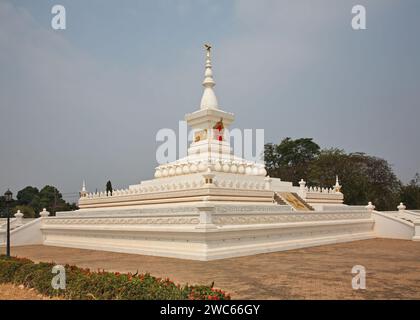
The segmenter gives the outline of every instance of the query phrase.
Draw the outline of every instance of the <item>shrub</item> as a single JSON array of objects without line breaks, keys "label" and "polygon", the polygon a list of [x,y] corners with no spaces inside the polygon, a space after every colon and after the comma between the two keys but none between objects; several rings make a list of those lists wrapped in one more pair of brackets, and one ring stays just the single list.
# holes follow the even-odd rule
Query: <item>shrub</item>
[{"label": "shrub", "polygon": [[19,209],[24,216],[24,218],[35,218],[36,216],[35,209],[28,205],[18,205],[11,210],[12,213],[16,213]]},{"label": "shrub", "polygon": [[0,255],[0,283],[10,283],[36,289],[40,293],[47,296],[58,296],[68,299],[88,299],[107,300],[112,299],[135,300],[183,300],[187,299],[198,300],[217,300],[230,299],[230,296],[220,289],[216,289],[212,285],[199,285],[193,286],[176,284],[168,279],[157,278],[148,274],[124,274],[101,271],[93,272],[88,269],[83,269],[75,266],[65,265],[66,275],[66,290],[57,290],[52,287],[51,282],[53,276],[52,269],[55,263],[35,263],[30,260],[15,257],[9,258]]}]

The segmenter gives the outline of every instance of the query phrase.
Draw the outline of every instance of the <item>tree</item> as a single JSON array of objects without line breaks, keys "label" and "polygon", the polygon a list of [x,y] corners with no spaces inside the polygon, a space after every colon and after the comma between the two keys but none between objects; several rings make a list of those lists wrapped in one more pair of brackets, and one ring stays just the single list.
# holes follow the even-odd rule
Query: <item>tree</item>
[{"label": "tree", "polygon": [[344,200],[346,204],[355,205],[365,205],[368,201],[372,201],[376,206],[378,210],[394,210],[397,205],[401,186],[400,182],[395,175],[391,167],[387,161],[377,157],[369,156],[363,153],[354,153],[346,154],[343,150],[335,149],[328,149],[322,151],[317,159],[310,163],[308,172],[307,183],[310,185],[315,185],[325,187],[331,187],[335,182],[336,175],[339,175],[342,186],[342,191],[345,197]]},{"label": "tree", "polygon": [[[395,210],[400,198],[402,185],[394,173],[391,166],[386,160],[361,153],[352,153],[348,154],[343,150],[334,148],[321,150],[319,146],[309,138],[295,139],[285,138],[279,145],[273,144],[265,144],[264,156],[268,174],[273,177],[277,177],[287,181],[291,181],[296,185],[301,178],[305,179],[308,186],[332,187],[335,183],[336,175],[339,175],[345,202],[350,205],[365,205],[371,200],[379,210]],[[405,188],[405,197],[416,197],[415,187]],[[417,204],[414,200],[410,200],[413,206]]]},{"label": "tree", "polygon": [[401,195],[400,197],[402,202],[406,205],[407,209],[420,209],[420,174],[416,172],[416,174],[412,180],[406,185],[402,186],[401,191]]},{"label": "tree", "polygon": [[311,185],[323,187],[331,187],[335,182],[336,176],[339,175],[343,185],[344,183],[342,179],[345,177],[354,176],[355,172],[354,167],[350,166],[346,153],[340,149],[333,148],[327,149],[321,151],[318,158],[311,163],[308,170],[308,174],[305,178],[308,185]]},{"label": "tree", "polygon": [[68,207],[69,205],[63,200],[62,195],[57,188],[53,186],[47,185],[43,188],[42,188],[39,194],[40,200],[40,204],[42,208],[46,208],[53,216],[58,211],[65,211],[69,210]]},{"label": "tree", "polygon": [[28,206],[32,207],[35,212],[37,213],[42,209],[40,203],[40,196],[39,191],[36,187],[28,186],[18,192],[17,195],[17,199],[18,205],[27,206]]},{"label": "tree", "polygon": [[[25,218],[38,217],[41,210],[45,207],[53,216],[58,211],[69,211],[78,209],[77,204],[75,203],[68,203],[63,199],[62,195],[56,187],[47,185],[39,191],[36,187],[28,186],[18,192],[16,198],[9,206],[12,214],[16,213],[18,209],[23,213]],[[0,196],[0,215],[4,215],[5,207],[4,197]]]},{"label": "tree", "polygon": [[6,205],[5,199],[4,196],[0,196],[0,217],[2,217],[3,216]]},{"label": "tree", "polygon": [[33,199],[34,197],[39,195],[39,191],[36,187],[28,186],[23,189],[19,191],[18,190],[17,197],[18,203],[21,205],[29,205]]},{"label": "tree", "polygon": [[395,210],[400,201],[399,198],[401,190],[401,183],[394,173],[390,164],[386,160],[376,157],[363,154],[362,158],[363,168],[365,169],[364,173],[368,178],[368,186],[367,195],[369,200],[376,204],[377,210]]},{"label": "tree", "polygon": [[266,165],[267,171],[270,176],[282,178],[284,180],[291,181],[297,184],[299,180],[307,175],[308,164],[318,157],[320,152],[320,148],[319,145],[312,141],[312,138],[303,138],[294,140],[288,137],[282,140],[280,144],[265,144],[264,158]]},{"label": "tree", "polygon": [[26,205],[16,205],[12,210],[12,215],[14,215],[19,209],[20,211],[20,212],[24,214],[24,218],[34,218],[36,217],[36,213],[34,209],[30,206]]},{"label": "tree", "polygon": [[113,191],[111,181],[108,181],[106,184],[106,190],[107,194],[109,193],[112,197],[112,189]]}]

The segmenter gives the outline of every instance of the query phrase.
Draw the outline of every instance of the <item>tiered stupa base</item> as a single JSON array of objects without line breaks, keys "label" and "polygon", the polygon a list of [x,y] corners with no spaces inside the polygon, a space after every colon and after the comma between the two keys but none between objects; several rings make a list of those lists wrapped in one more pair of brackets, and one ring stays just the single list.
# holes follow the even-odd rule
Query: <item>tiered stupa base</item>
[{"label": "tiered stupa base", "polygon": [[292,211],[291,206],[272,204],[222,204],[212,201],[202,201],[197,203],[161,205],[145,205],[141,207],[82,209],[75,213],[62,213],[55,217],[46,218],[41,229],[45,245],[59,246],[140,254],[206,261],[210,260],[241,256],[349,241],[373,238],[373,220],[369,211],[358,208],[353,210],[316,212],[309,213]]},{"label": "tiered stupa base", "polygon": [[[308,189],[302,180],[298,188],[289,183],[267,177],[264,164],[236,157],[231,150],[230,140],[225,131],[234,120],[234,115],[220,109],[213,89],[214,83],[210,55],[210,46],[207,46],[205,77],[203,82],[204,90],[199,109],[185,116],[187,123],[193,130],[193,139],[186,157],[170,163],[160,164],[155,171],[153,180],[144,181],[123,190],[115,190],[111,193],[102,192],[88,193],[83,185],[79,202],[80,210],[45,219],[41,229],[45,245],[50,245],[114,251],[199,260],[209,260],[296,248],[314,245],[369,238],[373,236],[372,232],[373,221],[369,212],[364,209],[352,210],[342,205],[343,196],[338,189]],[[329,211],[315,212],[314,209],[322,209],[327,204]]]}]

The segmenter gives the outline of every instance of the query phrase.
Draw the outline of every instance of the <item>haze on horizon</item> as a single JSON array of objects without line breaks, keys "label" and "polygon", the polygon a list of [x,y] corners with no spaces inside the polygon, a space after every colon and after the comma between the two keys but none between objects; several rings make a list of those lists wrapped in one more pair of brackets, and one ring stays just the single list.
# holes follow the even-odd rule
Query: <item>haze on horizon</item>
[{"label": "haze on horizon", "polygon": [[[420,111],[420,45],[418,38],[420,27],[420,2],[416,0],[395,1],[387,0],[340,1],[328,0],[306,1],[199,0],[116,1],[48,0],[0,0],[0,194],[10,187],[15,193],[27,185],[42,187],[47,184],[54,185],[71,201],[77,201],[76,194],[85,178],[89,190],[104,189],[107,180],[112,180],[114,188],[121,188],[152,177],[156,165],[155,152],[159,144],[155,140],[156,132],[162,128],[177,128],[185,113],[198,109],[201,96],[204,65],[203,43],[210,42],[213,46],[213,67],[216,84],[215,88],[221,109],[235,113],[236,119],[233,128],[265,128],[265,141],[277,143],[286,137],[311,137],[323,148],[338,147],[350,152],[363,152],[389,160],[401,180],[407,183],[420,169],[419,127]],[[355,31],[351,28],[351,8],[358,3],[367,8],[367,30]],[[67,30],[58,31],[51,29],[51,7],[61,3],[66,9]]]}]

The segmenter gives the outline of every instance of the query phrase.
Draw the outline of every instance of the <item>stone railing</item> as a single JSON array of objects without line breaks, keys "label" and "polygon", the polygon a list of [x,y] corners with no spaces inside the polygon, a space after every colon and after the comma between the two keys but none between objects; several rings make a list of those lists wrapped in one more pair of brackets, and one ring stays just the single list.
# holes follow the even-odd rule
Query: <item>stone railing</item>
[{"label": "stone railing", "polygon": [[331,194],[335,194],[340,193],[332,188],[315,187],[311,186],[313,187],[305,187],[304,191],[307,193],[314,193]]},{"label": "stone railing", "polygon": [[420,222],[420,213],[410,210],[406,210],[406,206],[402,203],[400,203],[398,207],[397,206],[398,211],[386,211],[382,213],[384,213],[400,219],[402,219],[408,222],[413,223],[417,221]]},{"label": "stone railing", "polygon": [[342,201],[344,197],[340,190],[341,190],[341,186],[338,183],[338,179],[335,186],[331,187],[307,186],[305,181],[302,178],[299,183],[299,187],[297,188],[299,196],[308,201],[315,200],[313,201],[320,202],[324,201],[332,200],[336,202],[338,201]]},{"label": "stone railing", "polygon": [[[5,218],[1,218],[0,221],[0,230],[6,229],[7,225],[7,219]],[[16,223],[17,218],[10,218],[10,227],[13,228]]]},{"label": "stone railing", "polygon": [[134,185],[124,189],[118,189],[111,192],[102,191],[93,193],[84,193],[81,198],[88,199],[102,199],[110,197],[120,197],[160,192],[195,189],[200,188],[210,184],[214,187],[253,190],[270,190],[270,177],[254,177],[245,175],[235,176],[230,175],[223,172],[216,172],[212,171],[207,173],[200,173],[187,175],[182,177],[172,178],[164,178],[145,181],[138,185]]},{"label": "stone railing", "polygon": [[[13,215],[14,217],[15,218],[10,217],[10,226],[11,230],[15,229],[28,223],[36,219],[37,218],[24,218],[24,214],[19,210]],[[6,230],[7,226],[7,219],[5,218],[1,218],[0,221],[0,230]],[[41,215],[44,211],[39,214]]]},{"label": "stone railing", "polygon": [[135,186],[124,189],[117,189],[110,192],[103,191],[92,193],[86,193],[82,198],[91,199],[97,199],[111,197],[118,197],[135,195],[139,195],[148,193],[170,191],[188,189],[201,187],[205,185],[204,179],[199,179],[184,181],[172,182],[156,184],[151,184]]}]

